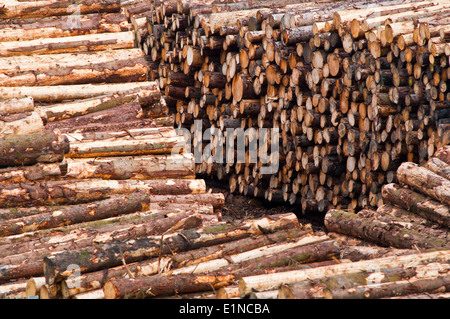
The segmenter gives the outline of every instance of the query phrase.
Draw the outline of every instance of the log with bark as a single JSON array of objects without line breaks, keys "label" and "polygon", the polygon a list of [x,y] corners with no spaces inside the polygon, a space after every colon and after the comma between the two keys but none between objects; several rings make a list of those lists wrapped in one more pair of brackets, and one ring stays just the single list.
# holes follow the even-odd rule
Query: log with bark
[{"label": "log with bark", "polygon": [[58,38],[48,38],[23,41],[18,41],[2,42],[0,46],[0,57],[16,56],[21,55],[51,54],[60,53],[66,53],[123,49],[127,49],[134,48],[134,36],[133,32],[129,31],[130,32],[110,33],[92,34]]},{"label": "log with bark", "polygon": [[128,194],[136,191],[143,190],[148,192],[153,195],[172,195],[195,194],[202,194],[206,192],[206,188],[205,181],[200,179],[178,179],[146,180],[112,180],[91,179],[87,180],[77,180],[55,181],[15,184],[0,184],[0,207],[4,208],[21,206],[30,204],[35,205],[55,205],[85,203],[96,200],[107,198],[115,194]]},{"label": "log with bark", "polygon": [[[56,244],[52,240],[59,236],[49,239],[45,245],[36,244],[37,249],[20,254],[10,255],[1,259],[3,264],[1,280],[6,280],[18,278],[43,275],[43,266],[44,258],[48,257],[51,250],[54,253],[67,251],[74,248],[73,240],[79,235],[85,236],[76,242],[77,249],[84,250],[93,245],[106,245],[109,243],[122,240],[130,240],[137,236],[160,236],[161,233],[170,233],[175,231],[186,230],[197,228],[202,225],[203,217],[194,210],[186,210],[182,213],[162,218],[153,218],[146,220],[138,221],[133,219],[116,224],[113,223],[109,225],[103,221],[103,226],[96,226],[78,229],[79,230],[60,237],[64,240]],[[77,271],[71,267],[68,266],[67,271]]]},{"label": "log with bark", "polygon": [[401,164],[397,171],[397,178],[400,183],[408,185],[422,193],[427,195],[440,202],[447,205],[450,205],[450,181],[417,164],[410,162],[406,162]]},{"label": "log with bark", "polygon": [[432,199],[427,196],[412,190],[407,187],[403,187],[397,184],[391,183],[383,186],[382,191],[383,198],[388,202],[409,211],[443,226],[449,227],[450,223],[450,207]]},{"label": "log with bark", "polygon": [[[143,237],[126,241],[103,245],[102,247],[90,247],[80,250],[75,250],[57,253],[45,258],[44,259],[44,271],[47,282],[52,283],[60,280],[71,275],[70,271],[67,271],[67,266],[71,264],[79,264],[81,272],[88,272],[116,266],[122,264],[122,259],[127,263],[170,253],[189,250],[216,244],[227,242],[273,230],[291,228],[298,224],[298,220],[294,214],[282,214],[256,220],[251,220],[244,222],[239,225],[228,225],[225,223],[214,225],[201,230],[197,230],[185,231],[164,236]],[[92,256],[86,259],[86,255]]]},{"label": "log with bark", "polygon": [[395,256],[372,259],[349,263],[343,263],[327,266],[269,274],[245,277],[240,279],[239,283],[240,297],[248,296],[252,291],[261,291],[279,289],[282,284],[290,284],[306,280],[312,280],[362,271],[370,271],[377,269],[400,267],[406,267],[413,264],[422,265],[437,262],[447,262],[449,252],[447,249],[442,251],[438,251],[423,253],[412,254],[403,256]]},{"label": "log with bark", "polygon": [[[36,102],[44,102],[53,103],[68,100],[79,100],[91,98],[98,96],[128,93],[142,87],[149,87],[159,88],[156,82],[146,82],[105,83],[97,84],[61,85],[53,86],[45,86],[35,87],[31,86],[17,87],[0,87],[0,93],[7,99],[18,99],[23,96],[29,97],[27,98],[23,98],[23,102],[27,102],[32,105],[33,100]],[[20,108],[20,112],[25,111],[31,111],[35,108]],[[11,113],[12,108],[8,108],[8,112]]]},{"label": "log with bark", "polygon": [[0,26],[0,40],[5,42],[12,41],[28,41],[43,38],[58,38],[100,33],[113,33],[131,31],[132,27],[125,15],[118,13],[94,13],[75,16],[52,16],[44,18],[18,18],[5,20]]},{"label": "log with bark", "polygon": [[[144,108],[151,106],[160,101],[161,94],[157,86],[153,84],[143,87],[142,86],[123,93],[113,93],[109,95],[104,95],[75,101],[44,106],[37,108],[36,111],[40,114],[42,118],[49,122],[57,121],[67,119],[101,111],[111,110],[112,113],[114,108],[119,107],[126,103],[137,102]],[[139,112],[134,117],[141,117],[144,115]],[[79,125],[87,125],[89,122],[83,122]],[[159,115],[163,116],[166,114],[160,113]],[[67,122],[69,126],[71,122]],[[126,121],[126,116],[123,121]],[[100,112],[99,116],[103,114]]]},{"label": "log with bark", "polygon": [[38,3],[31,1],[19,1],[9,0],[5,2],[0,13],[0,18],[12,18],[19,17],[23,18],[67,15],[96,12],[118,12],[121,6],[119,0],[105,0],[93,3],[85,0],[81,1],[66,1],[62,3],[56,0],[39,1]]},{"label": "log with bark", "polygon": [[2,155],[0,159],[0,167],[28,165],[39,163],[49,163],[60,162],[64,159],[64,155],[69,151],[70,147],[68,139],[58,131],[43,131],[24,135],[10,136],[0,139],[0,152]]},{"label": "log with bark", "polygon": [[[301,281],[288,285],[282,285],[279,290],[278,299],[286,299],[335,298],[344,299],[344,291],[348,292],[348,298],[354,291],[353,298],[370,298],[374,296],[368,292],[370,286],[375,287],[376,284],[380,288],[386,288],[386,293],[396,293],[395,290],[387,289],[388,287],[401,280],[414,280],[416,276],[422,276],[427,273],[434,275],[439,271],[445,270],[446,265],[442,263],[432,263],[428,265],[415,265],[403,267],[385,268],[381,268],[375,267],[366,271],[345,273],[341,275],[331,276],[327,278],[322,278],[306,281]],[[367,291],[361,295],[356,292],[362,290],[367,287]]]},{"label": "log with bark", "polygon": [[399,248],[412,248],[416,247],[422,249],[448,249],[448,240],[444,238],[435,237],[426,232],[426,228],[422,228],[420,232],[416,230],[408,228],[393,222],[387,222],[371,217],[365,217],[364,214],[367,213],[372,216],[377,215],[372,212],[362,211],[356,214],[340,210],[331,209],[327,213],[324,220],[326,226],[328,230],[360,238],[365,240],[383,245],[391,246]]},{"label": "log with bark", "polygon": [[111,217],[123,214],[131,213],[142,210],[148,209],[150,201],[150,196],[147,192],[141,191],[122,196],[115,196],[104,200],[89,204],[76,205],[63,207],[54,210],[50,213],[44,213],[8,220],[0,223],[0,236],[7,236],[24,232],[29,232],[41,229],[46,229],[95,220],[105,219]]}]

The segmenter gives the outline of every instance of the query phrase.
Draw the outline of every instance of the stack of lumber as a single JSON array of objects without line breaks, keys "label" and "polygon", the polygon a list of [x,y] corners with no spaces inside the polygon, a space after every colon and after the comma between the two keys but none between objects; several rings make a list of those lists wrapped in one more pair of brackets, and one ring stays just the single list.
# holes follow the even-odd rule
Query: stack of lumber
[{"label": "stack of lumber", "polygon": [[140,44],[158,66],[158,81],[170,108],[177,110],[175,122],[193,133],[201,126],[202,130],[217,128],[225,136],[226,128],[242,128],[247,133],[246,140],[258,139],[260,128],[279,128],[279,156],[274,159],[279,168],[274,174],[262,174],[261,167],[268,165],[259,159],[252,162],[248,152],[244,163],[223,159],[222,163],[207,157],[205,148],[222,140],[213,137],[211,143],[195,135],[192,142],[193,152],[206,156],[196,164],[196,172],[205,174],[229,181],[230,191],[264,198],[270,201],[283,201],[302,206],[304,212],[325,212],[332,207],[357,211],[366,207],[376,207],[384,202],[381,192],[382,185],[397,181],[396,170],[405,161],[423,163],[429,159],[437,148],[449,143],[449,93],[447,89],[449,56],[448,1],[379,1],[374,4],[357,1],[346,2],[250,1],[235,1],[231,3],[180,1],[154,2],[154,13],[147,17],[146,31],[147,37]]},{"label": "stack of lumber", "polygon": [[374,210],[365,209],[355,214],[347,211],[332,209],[328,211],[325,217],[325,226],[330,231],[357,237],[381,245],[403,248],[434,249],[450,249],[449,231],[450,223],[450,193],[449,189],[450,183],[450,147],[446,146],[437,150],[435,154],[422,166],[409,162],[402,163],[397,171],[398,183],[389,183],[382,187],[383,198],[385,203]]}]

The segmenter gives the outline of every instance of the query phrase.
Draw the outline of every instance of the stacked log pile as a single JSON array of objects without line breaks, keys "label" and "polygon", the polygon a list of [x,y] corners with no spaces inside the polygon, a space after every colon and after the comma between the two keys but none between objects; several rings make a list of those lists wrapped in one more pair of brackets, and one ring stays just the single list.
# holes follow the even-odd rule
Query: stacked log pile
[{"label": "stacked log pile", "polygon": [[[447,297],[450,284],[448,238],[448,148],[436,149],[448,142],[448,29],[432,23],[449,24],[444,16],[450,6],[448,2],[386,0],[365,11],[366,2],[278,1],[162,1],[120,0],[58,2],[54,0],[35,2],[8,0],[0,10],[0,191],[0,295],[6,297],[75,298],[379,298],[432,293],[431,297]],[[261,139],[259,128],[280,128],[280,150],[277,174],[262,174],[263,161],[247,162],[219,164],[204,156],[201,163],[194,163],[194,154],[206,151],[202,137],[193,139],[192,152],[183,149],[184,136],[178,135],[173,126],[184,127],[194,134],[196,118],[206,128],[247,130],[247,140]],[[330,233],[315,230],[291,212],[241,220],[222,219],[225,196],[207,191],[204,179],[196,179],[197,172],[228,180],[231,191],[302,206],[303,212],[328,212],[325,221]],[[345,247],[336,240],[343,233],[390,247],[373,247],[361,242]],[[396,183],[423,191],[422,168],[412,161],[425,165],[429,184],[424,196]],[[419,21],[408,25],[412,14]],[[390,197],[390,191],[407,193]]]},{"label": "stacked log pile", "polygon": [[[449,1],[382,1],[372,5],[361,2],[335,2],[331,4],[318,1],[299,4],[295,1],[276,1],[199,4],[183,0],[156,2],[153,14],[147,17],[147,36],[141,45],[158,66],[158,82],[172,108],[176,108],[176,124],[195,132],[194,120],[199,120],[203,129],[218,128],[224,137],[227,128],[243,128],[248,134],[247,139],[259,139],[258,130],[262,128],[279,128],[279,168],[275,174],[261,174],[261,167],[267,165],[259,160],[253,164],[248,153],[245,163],[228,162],[217,163],[206,157],[196,164],[196,172],[228,180],[231,191],[264,198],[270,201],[279,200],[302,206],[305,212],[325,212],[331,207],[357,211],[366,207],[376,207],[383,202],[381,185],[396,181],[396,170],[403,161],[425,163],[437,148],[448,143],[448,27]],[[205,155],[209,143],[200,137],[192,142],[194,152]],[[212,145],[222,142],[213,138]]]}]

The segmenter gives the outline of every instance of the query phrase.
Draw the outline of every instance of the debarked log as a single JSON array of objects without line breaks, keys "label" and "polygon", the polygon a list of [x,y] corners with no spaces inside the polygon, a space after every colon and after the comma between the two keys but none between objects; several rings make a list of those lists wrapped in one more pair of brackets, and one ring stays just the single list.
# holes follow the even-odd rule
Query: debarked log
[{"label": "debarked log", "polygon": [[59,162],[63,160],[65,155],[70,149],[68,138],[56,131],[42,131],[37,133],[14,136],[9,136],[0,140],[0,167],[28,165],[39,163],[48,163]]},{"label": "debarked log", "polygon": [[132,140],[126,139],[119,139],[115,140],[72,143],[71,142],[69,151],[65,155],[69,158],[92,157],[126,156],[147,155],[170,154],[176,154],[184,152],[186,145],[185,138],[182,136],[170,137],[165,138],[165,137],[160,138],[152,136],[153,137]]},{"label": "debarked log", "polygon": [[119,50],[102,51],[90,53],[51,54],[34,56],[17,56],[0,58],[0,86],[41,86],[67,84],[77,84],[128,81],[147,81],[148,65],[141,49],[121,49]]},{"label": "debarked log", "polygon": [[[150,86],[138,87],[122,93],[113,93],[106,95],[64,103],[60,103],[52,105],[43,106],[36,109],[43,119],[50,122],[68,119],[92,113],[109,110],[114,110],[126,103],[137,102],[143,107],[152,105],[160,100],[161,94],[158,88],[153,85],[148,85]],[[85,125],[87,124],[81,123],[79,125]]]},{"label": "debarked log", "polygon": [[79,158],[67,159],[67,174],[64,175],[63,179],[74,179],[95,178],[124,180],[129,179],[156,179],[179,178],[195,178],[194,167],[194,160],[192,156],[181,154],[173,155],[152,155],[133,157],[114,157],[92,158],[83,159]]},{"label": "debarked log", "polygon": [[[132,91],[135,91],[139,88],[158,89],[158,84],[154,82],[145,81],[147,82],[113,83],[89,84],[68,85],[48,86],[33,87],[35,86],[9,87],[0,87],[0,94],[8,99],[18,99],[24,96],[28,98],[21,98],[37,102],[46,102],[50,103],[59,102],[67,100],[81,100],[101,96],[117,94],[125,94]],[[27,111],[31,111],[35,108],[30,108],[22,109],[18,112]],[[4,103],[8,103],[8,101],[2,101],[0,104]],[[10,108],[6,112],[12,113]],[[0,107],[0,114],[2,111],[2,107]]]},{"label": "debarked log", "polygon": [[2,97],[5,99],[0,99],[0,115],[4,115],[11,114],[26,112],[32,112],[34,109],[34,101],[33,97],[28,96],[25,94],[18,94],[14,96],[9,96],[2,93]]}]

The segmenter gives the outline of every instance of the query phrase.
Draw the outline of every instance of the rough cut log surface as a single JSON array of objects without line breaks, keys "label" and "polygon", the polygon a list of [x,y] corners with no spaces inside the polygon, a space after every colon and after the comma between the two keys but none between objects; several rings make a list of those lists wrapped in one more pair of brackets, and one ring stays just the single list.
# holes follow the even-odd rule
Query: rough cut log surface
[{"label": "rough cut log surface", "polygon": [[0,152],[2,155],[0,158],[0,167],[14,166],[29,165],[39,163],[46,163],[59,162],[63,160],[65,155],[69,150],[70,146],[67,137],[66,137],[58,132],[43,131],[25,135],[10,136],[0,139]]}]

